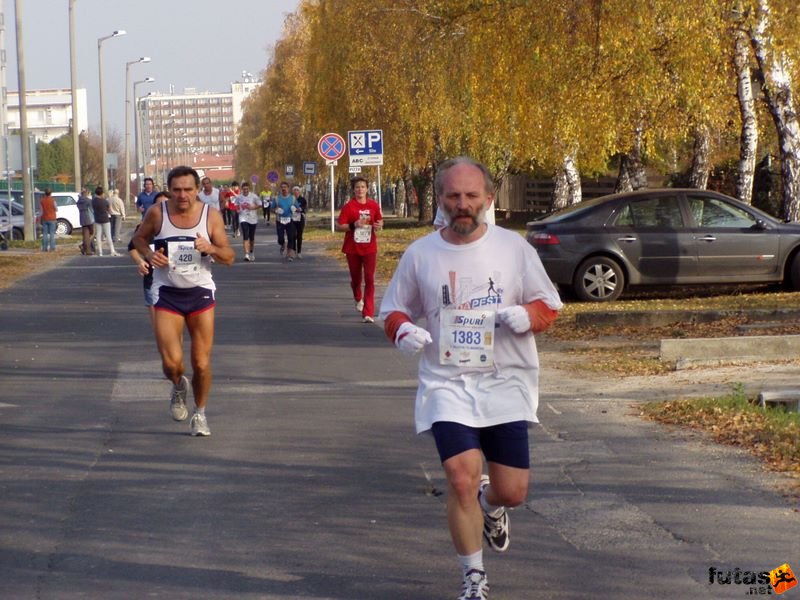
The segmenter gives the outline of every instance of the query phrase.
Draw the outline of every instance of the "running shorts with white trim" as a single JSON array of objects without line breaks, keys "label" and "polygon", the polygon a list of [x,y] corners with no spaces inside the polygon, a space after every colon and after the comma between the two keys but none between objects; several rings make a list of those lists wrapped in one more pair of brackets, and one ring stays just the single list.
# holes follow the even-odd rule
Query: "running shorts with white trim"
[{"label": "running shorts with white trim", "polygon": [[214,308],[215,304],[214,291],[203,287],[178,288],[164,285],[157,287],[153,287],[154,306],[156,310],[163,310],[184,316],[184,317],[199,313]]}]

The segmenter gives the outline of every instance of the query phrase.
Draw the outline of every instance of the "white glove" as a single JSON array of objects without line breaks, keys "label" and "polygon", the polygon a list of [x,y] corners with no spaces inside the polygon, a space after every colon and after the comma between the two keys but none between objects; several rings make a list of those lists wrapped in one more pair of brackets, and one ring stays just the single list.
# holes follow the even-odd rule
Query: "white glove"
[{"label": "white glove", "polygon": [[297,211],[297,207],[294,205],[293,204],[290,208],[291,212],[294,213]]},{"label": "white glove", "polygon": [[517,334],[522,334],[531,331],[531,322],[527,310],[519,305],[502,309],[497,312],[497,316],[499,320]]},{"label": "white glove", "polygon": [[284,211],[282,208],[279,207],[275,209],[275,213],[278,215],[283,215]]},{"label": "white glove", "polygon": [[408,355],[414,355],[423,349],[425,345],[432,343],[432,339],[430,333],[426,330],[417,326],[410,322],[404,322],[398,329],[395,340],[395,344],[400,351]]}]

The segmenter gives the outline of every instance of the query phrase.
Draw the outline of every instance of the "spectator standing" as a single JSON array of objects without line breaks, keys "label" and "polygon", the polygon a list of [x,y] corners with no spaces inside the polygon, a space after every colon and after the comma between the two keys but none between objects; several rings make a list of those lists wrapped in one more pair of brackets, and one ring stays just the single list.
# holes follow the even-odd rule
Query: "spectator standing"
[{"label": "spectator standing", "polygon": [[135,203],[138,211],[141,213],[143,219],[146,212],[155,202],[155,197],[158,192],[156,191],[153,179],[149,177],[145,177],[143,184],[144,188],[138,195]]},{"label": "spectator standing", "polygon": [[44,252],[56,250],[56,235],[57,213],[56,205],[50,188],[45,188],[44,195],[40,201],[42,235],[41,250]]},{"label": "spectator standing", "polygon": [[302,260],[302,247],[303,235],[306,222],[306,212],[308,204],[306,199],[301,194],[301,187],[296,185],[292,189],[296,210],[292,215],[292,219],[295,229],[295,249],[297,258]]},{"label": "spectator standing", "polygon": [[[483,561],[482,535],[493,550],[503,553],[509,546],[509,518],[506,508],[520,505],[528,494],[530,459],[528,427],[537,422],[539,361],[533,334],[548,329],[562,305],[557,292],[546,273],[535,250],[518,234],[486,223],[486,213],[494,200],[493,181],[486,167],[466,156],[445,161],[437,170],[434,186],[440,211],[445,212],[446,226],[412,243],[402,257],[383,298],[380,312],[387,335],[402,352],[412,355],[421,352],[415,411],[416,433],[432,432],[447,480],[447,522],[463,575],[460,600],[485,600],[490,590]],[[427,330],[415,324],[424,317]],[[482,475],[484,460],[489,474]]]},{"label": "spectator standing", "polygon": [[111,191],[109,198],[109,206],[111,238],[116,242],[120,242],[121,240],[122,221],[126,219],[125,203],[120,197],[115,189]]},{"label": "spectator standing", "polygon": [[103,256],[102,242],[104,237],[108,242],[110,255],[115,256],[119,255],[114,248],[110,225],[110,215],[109,211],[110,207],[108,199],[106,198],[102,187],[98,186],[95,191],[92,201],[92,207],[95,217],[95,241],[97,248],[98,255]]},{"label": "spectator standing", "polygon": [[88,255],[93,255],[92,241],[94,237],[95,223],[91,197],[88,188],[83,188],[76,204],[79,211],[79,220],[82,230],[82,243],[80,247],[81,254]]},{"label": "spectator standing", "polygon": [[[368,183],[364,177],[356,177],[351,182],[353,196],[342,208],[338,217],[337,230],[345,232],[345,236],[342,251],[346,255],[350,276],[350,281],[356,308],[362,315],[362,323],[373,323],[375,311],[374,300],[375,283],[374,278],[377,260],[377,241],[376,232],[382,229],[383,219],[380,207],[377,202],[367,197]],[[364,285],[362,290],[362,280]]]}]

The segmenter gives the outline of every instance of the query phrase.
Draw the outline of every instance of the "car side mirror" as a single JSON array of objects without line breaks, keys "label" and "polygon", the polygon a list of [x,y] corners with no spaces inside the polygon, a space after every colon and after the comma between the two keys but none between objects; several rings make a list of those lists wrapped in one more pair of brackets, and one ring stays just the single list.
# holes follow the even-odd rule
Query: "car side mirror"
[{"label": "car side mirror", "polygon": [[767,226],[766,222],[762,219],[757,219],[754,225],[753,226],[754,229],[761,230],[766,230]]}]

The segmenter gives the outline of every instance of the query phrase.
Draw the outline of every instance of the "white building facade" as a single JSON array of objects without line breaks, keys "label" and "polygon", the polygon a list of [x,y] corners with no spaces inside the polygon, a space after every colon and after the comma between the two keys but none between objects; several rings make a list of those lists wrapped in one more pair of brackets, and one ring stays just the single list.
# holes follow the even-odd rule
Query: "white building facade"
[{"label": "white building facade", "polygon": [[[88,131],[88,118],[86,88],[77,88],[76,100],[77,110],[73,110],[71,89],[59,89],[27,90],[26,95],[26,111],[28,132],[34,137],[35,143],[40,141],[48,143],[57,138],[70,133],[74,113],[77,117],[77,128],[78,132]],[[10,135],[18,135],[20,126],[19,92],[10,90],[7,94],[7,123]]]}]

